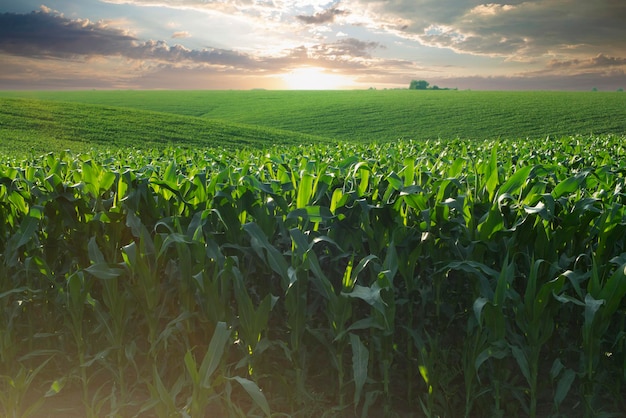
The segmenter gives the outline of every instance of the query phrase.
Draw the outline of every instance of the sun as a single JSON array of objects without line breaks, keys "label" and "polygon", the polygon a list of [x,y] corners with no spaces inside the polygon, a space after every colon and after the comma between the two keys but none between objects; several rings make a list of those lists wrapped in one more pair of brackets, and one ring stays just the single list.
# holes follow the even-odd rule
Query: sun
[{"label": "sun", "polygon": [[330,90],[344,88],[349,88],[353,85],[353,81],[348,77],[327,72],[324,68],[318,67],[301,67],[293,70],[280,76],[288,89],[297,90]]}]

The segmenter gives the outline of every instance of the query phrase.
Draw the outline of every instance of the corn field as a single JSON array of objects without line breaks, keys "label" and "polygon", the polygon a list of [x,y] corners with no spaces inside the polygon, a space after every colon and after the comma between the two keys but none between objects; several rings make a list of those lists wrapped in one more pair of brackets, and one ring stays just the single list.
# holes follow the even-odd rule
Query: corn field
[{"label": "corn field", "polygon": [[85,154],[60,153],[0,162],[0,414],[7,417],[42,416],[54,398],[77,392],[75,407],[80,416],[206,417],[211,416],[387,416],[391,417],[616,416],[626,412],[626,137],[605,136],[519,141],[440,141],[302,146],[261,151],[201,150],[119,151]]}]

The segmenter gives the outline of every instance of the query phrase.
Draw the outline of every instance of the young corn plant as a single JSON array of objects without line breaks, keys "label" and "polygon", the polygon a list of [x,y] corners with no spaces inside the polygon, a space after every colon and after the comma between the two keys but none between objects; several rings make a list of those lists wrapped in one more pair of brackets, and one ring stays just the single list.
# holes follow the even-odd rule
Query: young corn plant
[{"label": "young corn plant", "polygon": [[230,377],[226,375],[226,368],[223,360],[224,352],[231,340],[231,332],[225,323],[221,322],[216,325],[215,331],[205,354],[199,365],[192,352],[188,350],[184,357],[184,362],[190,381],[191,393],[182,411],[184,416],[195,417],[202,417],[211,414],[224,414],[223,405],[227,406],[229,411],[228,416],[246,416],[232,400],[228,394],[232,391],[231,382],[237,382],[251,398],[255,407],[261,410],[264,416],[269,417],[271,414],[269,405],[265,396],[257,385],[251,380],[237,376]]},{"label": "young corn plant", "polygon": [[585,408],[585,416],[590,417],[596,415],[593,399],[597,388],[596,376],[598,363],[602,354],[601,347],[605,334],[611,324],[613,316],[620,306],[626,294],[626,264],[623,259],[612,260],[618,264],[615,271],[607,278],[602,280],[598,265],[594,262],[584,301],[584,319],[582,332],[583,340],[583,353],[584,365],[582,371],[584,381],[582,390]]},{"label": "young corn plant", "polygon": [[111,354],[115,356],[112,369],[122,397],[129,393],[125,376],[130,345],[126,345],[128,332],[128,328],[132,322],[131,317],[132,311],[128,292],[120,283],[120,276],[125,277],[125,272],[121,265],[116,265],[107,262],[94,237],[88,242],[88,249],[91,265],[83,270],[99,280],[100,288],[99,287],[100,304],[94,304],[96,316],[107,340],[111,345],[95,355],[94,358],[106,358]]},{"label": "young corn plant", "polygon": [[[184,362],[190,382],[190,389],[191,393],[183,409],[184,413],[191,417],[197,417],[206,416],[208,411],[208,407],[213,404],[219,404],[221,394],[217,389],[221,383],[219,379],[223,379],[224,367],[222,361],[225,349],[230,339],[231,332],[225,323],[218,323],[213,336],[199,366],[191,350],[187,351],[184,357]],[[222,373],[215,376],[214,375],[218,369]]]},{"label": "young corn plant", "polygon": [[[545,269],[541,269],[544,260],[538,260],[531,263],[524,293],[521,297],[513,293],[512,300],[516,313],[515,320],[524,337],[522,341],[510,345],[512,354],[528,384],[530,393],[529,416],[533,418],[537,416],[537,401],[540,394],[538,384],[541,352],[545,345],[552,336],[555,328],[555,309],[559,307],[552,295],[558,295],[563,287],[566,278],[561,275],[551,280],[542,280],[541,276]],[[546,274],[551,274],[551,267]]]},{"label": "young corn plant", "polygon": [[[474,302],[473,310],[478,326],[477,333],[484,333],[486,337],[486,346],[473,360],[474,372],[478,377],[480,383],[480,371],[483,365],[489,367],[489,375],[491,382],[491,390],[494,403],[492,413],[497,416],[502,416],[504,412],[503,400],[505,399],[504,388],[507,377],[507,371],[503,359],[509,357],[511,352],[506,338],[507,328],[507,320],[506,303],[510,296],[509,289],[514,277],[515,265],[505,258],[505,262],[500,272],[494,272],[484,266],[480,266],[476,263],[467,264],[462,267],[479,268],[496,279],[495,290],[491,288],[491,283],[486,283],[484,273],[477,272],[482,282],[480,286],[481,294]],[[471,345],[472,351],[476,353],[475,346]],[[482,340],[474,340],[474,344]]]},{"label": "young corn plant", "polygon": [[[336,249],[340,249],[335,242],[327,238],[308,241],[306,236],[298,229],[294,228],[290,232],[297,253],[301,256],[304,264],[299,267],[311,273],[310,280],[313,286],[322,297],[326,305],[325,315],[329,324],[330,335],[326,337],[322,334],[317,335],[321,342],[325,342],[331,356],[331,361],[337,371],[337,381],[338,403],[335,411],[344,411],[347,406],[346,399],[346,374],[344,356],[349,343],[352,348],[352,364],[355,387],[354,395],[354,407],[358,405],[366,377],[368,376],[365,358],[369,359],[369,353],[359,337],[351,331],[368,328],[372,322],[368,320],[357,322],[349,327],[349,321],[352,317],[352,308],[353,302],[346,292],[353,291],[356,284],[357,276],[374,257],[367,257],[353,270],[353,259],[348,261],[344,271],[341,285],[341,293],[337,293],[321,267],[320,262],[314,250],[316,245],[320,245],[324,241]],[[310,329],[309,333],[318,334],[314,330]]]},{"label": "young corn plant", "polygon": [[42,406],[44,399],[40,398],[28,405],[26,403],[29,389],[38,376],[52,358],[51,356],[34,369],[20,363],[18,370],[13,376],[7,375],[0,375],[0,407],[3,411],[3,416],[9,418],[25,418],[36,415]]},{"label": "young corn plant", "polygon": [[254,362],[261,356],[267,345],[262,339],[268,327],[269,318],[270,312],[278,299],[271,294],[267,294],[259,303],[256,307],[246,288],[242,274],[235,265],[231,265],[227,260],[226,268],[232,275],[234,282],[234,292],[237,303],[237,310],[239,317],[238,332],[243,342],[247,356],[247,372],[248,376],[253,376],[255,372]]},{"label": "young corn plant", "polygon": [[85,320],[85,312],[88,307],[94,308],[95,304],[95,300],[91,297],[90,292],[93,282],[87,278],[83,271],[77,271],[68,276],[65,293],[66,297],[66,309],[69,315],[67,327],[69,328],[74,339],[78,360],[77,366],[80,371],[80,381],[82,389],[82,400],[85,405],[89,404],[90,399],[88,386],[89,382],[87,370],[88,341]]}]

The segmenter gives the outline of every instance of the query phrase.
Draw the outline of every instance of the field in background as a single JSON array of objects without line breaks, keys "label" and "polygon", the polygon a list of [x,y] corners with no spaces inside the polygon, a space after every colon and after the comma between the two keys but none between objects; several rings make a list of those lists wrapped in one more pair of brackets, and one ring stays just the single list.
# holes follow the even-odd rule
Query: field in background
[{"label": "field in background", "polygon": [[[246,145],[255,147],[323,141],[320,137],[335,141],[383,142],[401,139],[532,139],[578,135],[623,134],[626,130],[626,94],[615,92],[513,92],[420,91],[399,90],[394,91],[107,91],[47,92],[0,92],[0,137],[2,145],[43,142],[49,146],[31,145],[38,151],[63,148],[63,142],[82,149],[88,144],[130,145],[137,147],[161,147],[165,144],[184,146]],[[6,102],[10,96],[44,101]],[[306,138],[301,135],[312,135],[318,138]]]},{"label": "field in background", "polygon": [[35,155],[66,150],[85,152],[92,150],[131,149],[162,149],[169,146],[192,148],[216,146],[231,148],[260,148],[273,143],[286,145],[329,142],[326,138],[261,126],[255,126],[225,121],[204,119],[181,115],[119,107],[29,99],[8,99],[0,99],[0,150],[12,155]]},{"label": "field in background", "polygon": [[[29,98],[0,98],[0,323],[0,415],[15,417],[271,417],[435,417],[521,417],[620,416],[626,409],[626,141],[624,96],[614,93],[360,92],[20,92]],[[429,128],[466,133],[440,139]],[[503,134],[485,134],[485,126]]]}]

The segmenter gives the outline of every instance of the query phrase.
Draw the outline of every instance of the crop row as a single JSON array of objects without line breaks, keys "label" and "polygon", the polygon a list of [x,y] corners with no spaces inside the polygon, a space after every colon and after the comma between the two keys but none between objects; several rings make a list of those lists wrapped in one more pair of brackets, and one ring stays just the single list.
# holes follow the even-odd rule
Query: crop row
[{"label": "crop row", "polygon": [[0,172],[0,308],[0,404],[6,416],[29,415],[50,398],[78,389],[86,415],[208,416],[219,413],[234,416],[272,415],[489,416],[596,415],[624,410],[626,374],[626,233],[624,137],[572,137],[540,142],[490,141],[397,142],[393,144],[299,147],[253,152],[165,150],[75,155],[64,153],[2,163]]}]

